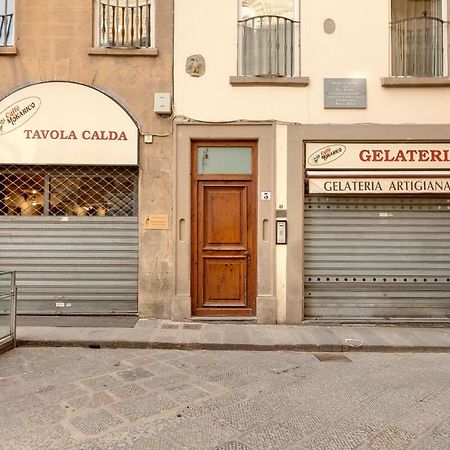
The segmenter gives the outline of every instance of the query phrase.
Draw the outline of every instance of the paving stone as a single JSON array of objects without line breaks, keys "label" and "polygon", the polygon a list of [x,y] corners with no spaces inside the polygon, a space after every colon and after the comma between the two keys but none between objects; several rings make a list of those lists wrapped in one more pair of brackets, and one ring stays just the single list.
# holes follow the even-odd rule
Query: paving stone
[{"label": "paving stone", "polygon": [[115,378],[109,375],[106,375],[82,381],[84,385],[95,391],[99,390],[108,389],[121,385],[121,382]]},{"label": "paving stone", "polygon": [[272,449],[276,448],[279,449],[283,449],[297,441],[301,438],[302,434],[277,423],[269,423],[269,424],[259,427],[245,435],[242,439],[244,443],[259,450]]},{"label": "paving stone", "polygon": [[48,427],[59,422],[64,418],[66,414],[64,409],[58,405],[47,404],[43,403],[38,407],[29,408],[27,416],[23,417],[23,420],[27,426],[40,426],[44,425]]},{"label": "paving stone", "polygon": [[324,426],[328,421],[328,419],[316,413],[299,408],[299,409],[290,411],[289,413],[282,417],[278,419],[279,423],[291,429],[298,430],[301,434],[306,435],[310,434],[316,431]]},{"label": "paving stone", "polygon": [[73,384],[64,384],[56,385],[52,384],[41,387],[36,390],[36,393],[40,395],[47,400],[51,399],[70,398],[80,396],[86,393],[86,391],[80,387]]},{"label": "paving stone", "polygon": [[98,411],[85,415],[75,417],[71,419],[71,423],[79,430],[84,433],[90,435],[99,433],[116,426],[120,424],[123,421],[104,410],[98,410]]},{"label": "paving stone", "polygon": [[67,404],[76,410],[83,409],[90,409],[99,408],[110,404],[114,402],[114,398],[108,393],[104,391],[100,391],[89,395],[85,395],[80,397],[68,399]]},{"label": "paving stone", "polygon": [[363,428],[360,428],[356,426],[331,426],[330,428],[318,431],[313,437],[301,442],[301,447],[306,449],[317,450],[340,450],[355,449],[366,441],[370,437],[371,432]]},{"label": "paving stone", "polygon": [[191,386],[187,385],[177,385],[179,386],[169,387],[164,390],[164,393],[174,400],[179,403],[186,403],[191,402],[197,399],[202,398],[209,396],[209,393],[202,390],[196,387]]},{"label": "paving stone", "polygon": [[110,391],[113,395],[117,397],[122,399],[126,399],[139,396],[145,394],[146,390],[139,385],[135,384],[127,384],[111,389]]},{"label": "paving stone", "polygon": [[408,448],[415,437],[414,434],[398,428],[394,426],[389,426],[375,436],[371,438],[369,442],[368,447],[372,449],[394,449],[399,450]]},{"label": "paving stone", "polygon": [[261,405],[261,403],[252,399],[248,401],[235,404],[230,407],[221,410],[213,414],[213,417],[225,424],[236,429],[236,430],[245,431],[274,417],[275,412],[269,408]]},{"label": "paving stone", "polygon": [[16,438],[7,440],[2,443],[7,450],[59,450],[68,448],[76,444],[76,439],[72,437],[70,433],[61,426],[60,425],[51,428],[33,429],[34,430],[26,429],[26,433],[22,431]]},{"label": "paving stone", "polygon": [[213,450],[252,450],[252,449],[241,442],[237,441],[231,441],[229,442],[214,448],[216,449]]},{"label": "paving stone", "polygon": [[154,375],[153,373],[145,369],[141,368],[134,368],[136,369],[131,369],[117,373],[118,376],[125,381],[133,381],[144,378],[147,378]]},{"label": "paving stone", "polygon": [[216,446],[231,439],[237,433],[233,429],[218,421],[211,417],[204,418],[199,418],[195,419],[173,431],[168,433],[168,436],[175,441],[182,445],[195,448],[211,447]]},{"label": "paving stone", "polygon": [[166,388],[170,386],[182,385],[189,381],[190,377],[191,376],[178,372],[177,373],[164,376],[160,375],[143,380],[139,380],[139,384],[150,390],[155,390],[161,388]]},{"label": "paving stone", "polygon": [[135,421],[142,418],[148,417],[173,408],[177,406],[177,403],[162,394],[154,392],[156,393],[148,393],[139,397],[139,401],[137,401],[133,398],[113,405],[113,410],[125,418],[130,421]]},{"label": "paving stone", "polygon": [[199,402],[195,402],[191,404],[186,406],[181,410],[183,414],[185,414],[190,417],[201,416],[206,414],[210,414],[234,403],[236,403],[242,400],[242,395],[234,392],[229,393],[225,394]]}]

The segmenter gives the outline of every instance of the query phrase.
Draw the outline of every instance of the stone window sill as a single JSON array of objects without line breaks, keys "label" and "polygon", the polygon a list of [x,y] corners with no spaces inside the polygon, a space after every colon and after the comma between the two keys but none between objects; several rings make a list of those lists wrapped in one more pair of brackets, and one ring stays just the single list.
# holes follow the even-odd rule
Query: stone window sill
[{"label": "stone window sill", "polygon": [[88,55],[100,55],[129,56],[153,56],[153,57],[158,55],[158,48],[111,48],[97,47],[93,47],[88,49]]},{"label": "stone window sill", "polygon": [[307,86],[309,83],[309,77],[269,77],[247,76],[231,76],[229,81],[232,86]]},{"label": "stone window sill", "polygon": [[387,77],[381,79],[382,86],[387,88],[394,87],[441,87],[450,86],[450,77]]},{"label": "stone window sill", "polygon": [[11,56],[17,55],[18,52],[17,47],[13,46],[11,47],[0,47],[0,55]]}]

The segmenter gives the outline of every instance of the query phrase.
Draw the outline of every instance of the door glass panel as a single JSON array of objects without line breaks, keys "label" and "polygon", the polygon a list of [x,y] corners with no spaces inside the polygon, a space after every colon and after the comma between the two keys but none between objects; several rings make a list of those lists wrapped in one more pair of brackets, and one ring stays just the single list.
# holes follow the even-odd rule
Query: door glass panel
[{"label": "door glass panel", "polygon": [[252,147],[197,147],[197,170],[198,174],[252,174]]}]

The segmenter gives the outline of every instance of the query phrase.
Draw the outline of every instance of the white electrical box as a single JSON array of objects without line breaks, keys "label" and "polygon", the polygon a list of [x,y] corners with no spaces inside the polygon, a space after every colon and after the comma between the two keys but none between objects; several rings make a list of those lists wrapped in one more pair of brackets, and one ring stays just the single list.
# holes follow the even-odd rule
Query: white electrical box
[{"label": "white electrical box", "polygon": [[158,114],[171,114],[171,94],[169,93],[155,93],[154,96],[154,112]]}]

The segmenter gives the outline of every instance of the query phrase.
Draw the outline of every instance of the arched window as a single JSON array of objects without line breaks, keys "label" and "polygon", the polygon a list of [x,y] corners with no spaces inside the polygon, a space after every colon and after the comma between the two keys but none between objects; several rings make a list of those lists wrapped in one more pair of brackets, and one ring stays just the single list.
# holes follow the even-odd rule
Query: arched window
[{"label": "arched window", "polygon": [[414,76],[419,77],[444,76],[444,54],[445,42],[443,12],[442,0],[392,0],[391,5],[391,63],[393,76]]},{"label": "arched window", "polygon": [[245,76],[279,77],[277,76],[291,77],[299,75],[299,38],[300,34],[298,16],[299,18],[299,0],[240,0],[239,41],[240,52],[239,57],[239,74]]}]

